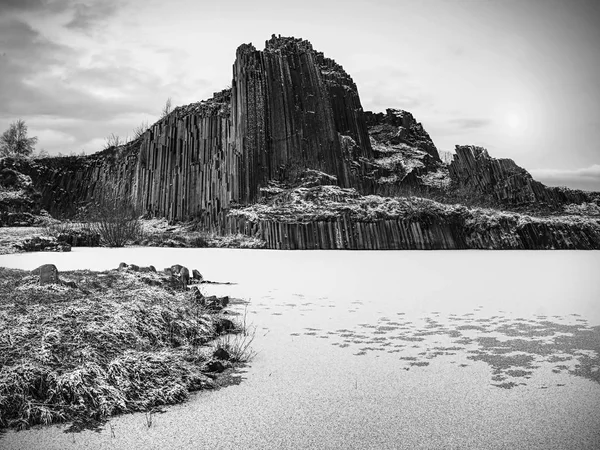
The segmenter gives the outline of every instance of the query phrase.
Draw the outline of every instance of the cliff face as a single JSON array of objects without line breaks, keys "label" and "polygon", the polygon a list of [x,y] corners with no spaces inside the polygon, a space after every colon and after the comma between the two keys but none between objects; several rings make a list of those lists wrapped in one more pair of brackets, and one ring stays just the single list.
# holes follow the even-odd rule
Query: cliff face
[{"label": "cliff face", "polygon": [[172,220],[198,220],[210,227],[218,223],[221,212],[229,207],[232,201],[238,201],[244,185],[244,175],[241,156],[235,150],[230,107],[231,92],[226,90],[215,94],[212,99],[176,109],[170,114],[153,125],[142,137],[135,174],[134,198],[141,210],[153,215],[166,217]]},{"label": "cliff face", "polygon": [[46,158],[37,160],[15,159],[7,158],[0,160],[0,168],[4,167],[13,169],[31,178],[33,185],[38,192],[41,207],[55,217],[71,216],[75,214],[79,208],[91,202],[99,202],[109,194],[114,194],[123,199],[132,199],[136,186],[136,173],[140,140],[138,140],[121,147],[113,148],[88,156],[73,156],[57,158]]},{"label": "cliff face", "polygon": [[356,145],[353,149],[356,157],[370,157],[372,153],[362,109],[356,87],[343,68],[314,50],[309,42],[291,38],[278,38],[274,36],[266,44],[265,51],[258,51],[251,45],[243,45],[238,48],[233,70],[232,97],[232,115],[235,137],[235,148],[242,155],[244,180],[240,197],[242,202],[248,203],[257,199],[260,186],[271,180],[295,182],[307,167],[335,175],[342,186],[350,185],[351,177],[342,152],[341,136],[350,137]]}]

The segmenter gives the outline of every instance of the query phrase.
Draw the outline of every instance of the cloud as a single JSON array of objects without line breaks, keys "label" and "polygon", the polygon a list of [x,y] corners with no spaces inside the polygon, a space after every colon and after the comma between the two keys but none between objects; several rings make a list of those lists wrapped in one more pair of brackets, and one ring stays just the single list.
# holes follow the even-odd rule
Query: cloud
[{"label": "cloud", "polygon": [[600,164],[595,164],[590,167],[570,170],[556,169],[534,169],[529,171],[535,179],[549,186],[566,186],[575,189],[579,189],[593,191],[600,191]]},{"label": "cloud", "polygon": [[36,10],[44,8],[46,3],[44,0],[3,0],[0,3],[0,12],[8,12],[25,11]]},{"label": "cloud", "polygon": [[49,14],[62,12],[70,8],[72,4],[72,0],[0,0],[0,13],[5,14],[17,15],[21,14],[34,13],[32,14],[40,13]]},{"label": "cloud", "polygon": [[68,29],[86,32],[107,20],[117,12],[117,6],[114,1],[108,0],[106,1],[95,2],[91,4],[79,3],[74,6],[74,15],[70,22],[65,25]]},{"label": "cloud", "polygon": [[448,121],[455,126],[462,129],[475,129],[482,128],[488,126],[492,122],[488,119],[466,118],[456,118]]},{"label": "cloud", "polygon": [[[100,141],[113,132],[123,136],[130,134],[132,129],[143,121],[153,122],[157,118],[161,105],[168,95],[158,97],[156,92],[168,92],[177,103],[181,91],[202,88],[203,83],[191,85],[187,80],[176,77],[166,84],[160,75],[135,64],[132,52],[129,48],[107,51],[99,47],[77,49],[48,39],[42,30],[35,29],[27,20],[16,15],[6,15],[0,18],[0,106],[0,133],[16,118],[24,119],[29,126],[31,135],[39,135],[38,148],[44,148],[52,154],[59,152],[66,153],[84,148],[89,152],[101,149]],[[153,61],[163,61],[163,55]],[[149,56],[153,54],[152,49],[148,49]]]},{"label": "cloud", "polygon": [[29,134],[38,138],[38,142],[41,141],[47,146],[53,147],[58,147],[69,148],[74,145],[76,141],[75,137],[67,133],[53,129],[42,129],[38,131],[31,129]]},{"label": "cloud", "polygon": [[122,113],[147,113],[156,108],[153,92],[156,87],[164,84],[158,75],[120,63],[132,59],[128,49],[122,49],[118,55],[119,62],[97,56],[87,67],[80,64],[81,54],[69,47],[49,40],[28,24],[18,19],[9,19],[0,28],[0,63],[2,70],[0,81],[0,102],[2,109],[0,116],[7,119],[31,115],[51,115],[69,118],[93,118],[97,120],[105,120]]}]

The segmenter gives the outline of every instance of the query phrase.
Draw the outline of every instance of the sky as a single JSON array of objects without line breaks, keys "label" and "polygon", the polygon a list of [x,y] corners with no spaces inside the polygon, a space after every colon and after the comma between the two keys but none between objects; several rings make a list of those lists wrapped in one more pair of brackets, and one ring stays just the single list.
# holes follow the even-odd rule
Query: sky
[{"label": "sky", "polygon": [[596,0],[359,0],[334,1],[234,0],[0,0],[0,133],[19,117],[27,122],[30,136],[38,136],[37,150],[44,149],[51,154],[92,153],[102,149],[110,133],[126,138],[143,122],[153,123],[169,97],[175,106],[199,101],[230,85],[236,47],[251,42],[260,50],[272,33],[303,38],[343,66],[356,82],[364,109],[379,112],[391,107],[408,110],[422,123],[440,150],[452,151],[455,145],[481,145],[495,158],[511,158],[543,183],[600,191],[600,3]]}]

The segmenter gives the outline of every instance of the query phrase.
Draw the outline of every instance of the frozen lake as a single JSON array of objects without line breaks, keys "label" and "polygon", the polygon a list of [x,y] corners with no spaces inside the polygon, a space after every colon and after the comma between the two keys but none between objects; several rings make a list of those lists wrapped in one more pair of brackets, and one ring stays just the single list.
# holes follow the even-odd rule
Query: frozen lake
[{"label": "frozen lake", "polygon": [[243,382],[220,390],[195,394],[188,402],[155,416],[150,429],[143,413],[112,418],[103,431],[66,434],[61,426],[7,433],[0,438],[0,448],[349,448],[600,449],[600,327],[600,252],[450,251],[295,251],[139,248],[115,249],[75,249],[70,253],[37,253],[0,256],[0,265],[31,270],[44,263],[54,263],[59,270],[116,268],[121,261],[164,268],[176,263],[199,269],[207,280],[238,283],[233,285],[203,285],[206,294],[230,295],[247,301],[248,320],[256,326],[256,358],[238,373]]}]

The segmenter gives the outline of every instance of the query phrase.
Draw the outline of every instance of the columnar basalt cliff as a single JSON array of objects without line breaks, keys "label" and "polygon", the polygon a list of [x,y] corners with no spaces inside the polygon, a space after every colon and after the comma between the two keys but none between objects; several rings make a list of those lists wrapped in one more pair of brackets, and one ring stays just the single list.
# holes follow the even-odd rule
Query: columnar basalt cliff
[{"label": "columnar basalt cliff", "polygon": [[156,123],[142,136],[135,176],[136,183],[134,197],[141,210],[153,215],[166,217],[172,220],[198,220],[210,227],[218,223],[222,211],[227,209],[232,201],[238,201],[243,188],[244,173],[242,169],[242,158],[234,149],[230,108],[231,91],[225,90],[215,94],[212,99],[177,109]]},{"label": "columnar basalt cliff", "polygon": [[124,146],[110,148],[101,152],[87,156],[72,156],[56,158],[47,158],[36,160],[30,160],[7,158],[0,160],[0,168],[11,168],[32,178],[33,184],[41,195],[40,205],[52,215],[59,217],[70,216],[74,215],[79,207],[84,207],[90,203],[101,202],[103,198],[110,196],[125,199],[131,199],[136,191],[136,174],[140,141],[136,140]]},{"label": "columnar basalt cliff", "polygon": [[356,88],[352,80],[339,65],[314,50],[309,42],[298,39],[273,37],[266,44],[265,51],[258,51],[251,45],[243,45],[238,49],[234,69],[232,88],[232,118],[235,131],[235,147],[244,159],[243,167],[244,181],[240,198],[245,203],[255,201],[259,194],[259,188],[271,180],[294,181],[309,167],[334,175],[342,186],[348,186],[353,182],[342,151],[341,141],[345,135],[356,143],[356,157],[372,157],[372,152],[362,109]]},{"label": "columnar basalt cliff", "polygon": [[[434,249],[439,248],[600,248],[600,223],[597,217],[562,217],[562,212],[585,210],[570,204],[598,204],[599,195],[584,192],[545,187],[511,160],[491,158],[483,148],[459,145],[450,164],[443,162],[430,136],[410,112],[390,108],[384,113],[363,112],[356,84],[340,65],[313,49],[308,40],[271,36],[262,51],[247,43],[238,47],[233,65],[231,87],[215,94],[211,99],[180,107],[154,124],[138,139],[126,145],[85,157],[51,158],[34,161],[0,159],[0,168],[14,169],[30,177],[41,194],[41,206],[54,215],[72,215],[79,206],[103,201],[110,194],[131,202],[147,215],[165,217],[173,221],[197,220],[207,230],[257,235],[265,240],[270,248]],[[548,221],[524,215],[507,217],[477,210],[476,204],[530,212],[543,206],[556,217]],[[413,203],[404,207],[399,198],[425,196],[438,201],[431,203]],[[471,209],[454,204],[465,202]]]},{"label": "columnar basalt cliff", "polygon": [[581,191],[547,187],[541,183],[534,180],[526,170],[520,167],[511,159],[499,159],[491,158],[486,149],[475,146],[457,146],[455,156],[449,167],[450,175],[458,187],[495,200],[500,203],[513,204],[529,204],[534,203],[553,206],[569,203],[581,203],[589,200],[589,194]]}]

